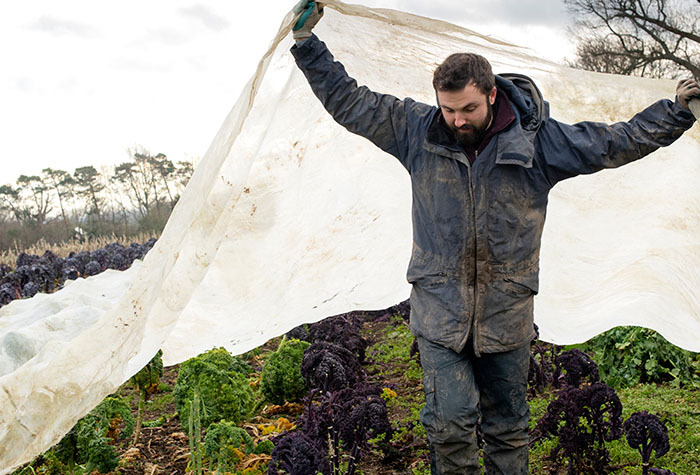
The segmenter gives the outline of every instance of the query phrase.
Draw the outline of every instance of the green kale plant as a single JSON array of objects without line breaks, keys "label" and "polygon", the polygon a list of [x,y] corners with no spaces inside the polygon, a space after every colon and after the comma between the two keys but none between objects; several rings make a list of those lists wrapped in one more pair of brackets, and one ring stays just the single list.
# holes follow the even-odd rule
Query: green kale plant
[{"label": "green kale plant", "polygon": [[296,401],[302,398],[307,392],[306,382],[301,372],[301,368],[304,352],[310,345],[308,342],[292,339],[283,338],[277,350],[271,354],[262,369],[261,376],[261,392],[266,399],[274,404],[283,404],[287,401]]},{"label": "green kale plant", "polygon": [[204,353],[183,363],[180,369],[173,394],[183,429],[188,433],[188,422],[190,418],[190,412],[196,388],[201,400],[201,423],[203,427],[225,419],[234,423],[238,423],[248,416],[253,406],[254,400],[253,392],[250,387],[248,377],[250,370],[246,363],[233,356],[223,348],[217,348]]},{"label": "green kale plant", "polygon": [[233,472],[236,464],[240,462],[243,456],[253,453],[254,449],[254,442],[250,435],[243,429],[228,421],[222,421],[213,424],[208,427],[204,441],[204,448],[205,454],[210,462],[210,468],[216,467],[216,472]]},{"label": "green kale plant", "polygon": [[116,440],[128,438],[132,434],[134,426],[134,419],[127,403],[119,398],[108,397],[75,425],[53,450],[53,456],[64,465],[69,472],[73,473],[76,464],[84,465],[87,473],[94,471],[101,473],[108,473],[118,466],[119,458],[112,445]]},{"label": "green kale plant", "polygon": [[134,445],[138,443],[142,422],[142,416],[144,409],[145,402],[149,394],[153,392],[153,388],[157,388],[163,373],[162,350],[158,350],[155,356],[136,374],[130,380],[134,385],[139,394],[139,401],[136,422],[136,427],[134,431]]},{"label": "green kale plant", "polygon": [[630,387],[640,383],[669,382],[677,386],[696,387],[700,386],[699,362],[697,354],[680,348],[670,343],[655,331],[640,327],[616,327],[577,347],[589,353],[598,364],[601,380],[614,387]]},{"label": "green kale plant", "polygon": [[270,455],[274,449],[274,445],[272,441],[268,439],[260,441],[255,447],[253,451],[254,454],[265,454]]},{"label": "green kale plant", "polygon": [[203,475],[202,441],[201,420],[201,410],[202,406],[199,392],[199,388],[195,386],[192,400],[190,404],[188,416],[188,427],[190,454],[190,463],[188,467],[194,475]]}]

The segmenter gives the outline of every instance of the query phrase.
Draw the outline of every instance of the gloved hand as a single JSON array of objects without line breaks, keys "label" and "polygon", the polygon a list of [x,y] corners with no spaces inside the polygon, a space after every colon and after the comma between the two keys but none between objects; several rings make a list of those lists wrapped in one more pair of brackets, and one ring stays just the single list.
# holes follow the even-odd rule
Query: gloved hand
[{"label": "gloved hand", "polygon": [[323,9],[316,1],[300,0],[294,8],[293,10],[295,14],[302,14],[292,29],[294,40],[300,40],[305,39],[311,36],[312,29],[313,29],[323,15]]},{"label": "gloved hand", "polygon": [[691,99],[700,97],[700,87],[697,81],[692,78],[682,80],[678,83],[676,93],[677,93],[678,101],[685,109],[689,109],[688,103]]}]

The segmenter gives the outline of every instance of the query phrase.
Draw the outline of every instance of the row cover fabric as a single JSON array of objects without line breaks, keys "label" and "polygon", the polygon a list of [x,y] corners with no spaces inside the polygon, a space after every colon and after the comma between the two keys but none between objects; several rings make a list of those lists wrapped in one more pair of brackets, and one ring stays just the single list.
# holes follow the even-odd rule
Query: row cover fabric
[{"label": "row cover fabric", "polygon": [[[405,273],[411,249],[410,182],[405,170],[391,157],[334,123],[316,100],[291,57],[291,12],[196,170],[158,242],[142,263],[123,273],[105,273],[70,285],[55,294],[12,303],[0,309],[0,474],[8,472],[54,445],[80,418],[148,362],[161,347],[166,365],[176,364],[213,347],[224,346],[235,354],[245,352],[297,325],[352,310],[385,308],[409,297]],[[535,317],[543,339],[557,343],[578,343],[619,324],[651,327],[682,348],[700,351],[700,196],[700,132],[696,125],[672,146],[629,166],[563,182],[552,191],[542,247],[540,295],[536,298]],[[536,58],[526,50],[453,25],[392,10],[372,9],[328,0],[325,17],[315,30],[354,77],[374,90],[432,103],[431,72],[450,52],[473,51],[488,57],[497,72],[517,72],[533,77],[550,103],[553,116],[563,122],[625,120],[660,97],[674,97],[675,82],[589,73],[573,70]]]}]

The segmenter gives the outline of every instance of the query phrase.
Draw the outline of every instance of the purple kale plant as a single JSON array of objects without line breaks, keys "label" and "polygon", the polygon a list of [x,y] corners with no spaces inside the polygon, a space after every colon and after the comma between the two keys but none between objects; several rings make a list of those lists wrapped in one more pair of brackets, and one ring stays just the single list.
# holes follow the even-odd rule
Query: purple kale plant
[{"label": "purple kale plant", "polygon": [[341,414],[336,422],[342,444],[345,450],[351,452],[346,475],[354,475],[356,468],[356,464],[361,452],[367,450],[367,440],[384,435],[385,440],[390,439],[392,434],[392,428],[388,418],[388,414],[385,401],[381,396],[380,388],[366,386],[355,389],[344,390],[344,401],[341,405]]},{"label": "purple kale plant", "polygon": [[319,389],[323,391],[335,391],[352,386],[365,379],[364,372],[355,354],[349,350],[333,343],[315,342],[305,350],[301,366],[301,373],[310,389]]},{"label": "purple kale plant", "polygon": [[287,337],[307,341],[311,343],[318,342],[329,342],[343,347],[354,353],[360,362],[364,361],[367,343],[360,333],[362,325],[358,316],[353,313],[349,313],[326,318],[318,322],[311,324],[306,324],[296,327],[287,333]]},{"label": "purple kale plant", "polygon": [[657,458],[666,454],[670,449],[669,439],[666,427],[657,416],[644,411],[634,413],[625,421],[623,426],[626,438],[629,445],[640,452],[642,459],[642,474],[647,475],[650,473],[663,473],[668,471],[662,471],[658,469],[651,469],[650,462],[652,451],[656,453]]},{"label": "purple kale plant", "polygon": [[537,340],[534,340],[531,345],[530,356],[530,361],[528,377],[528,391],[530,395],[534,396],[546,389],[554,386],[555,376],[554,378],[555,369],[554,360],[561,352],[561,347]]},{"label": "purple kale plant", "polygon": [[408,299],[386,309],[377,311],[365,312],[366,315],[373,320],[378,321],[387,321],[396,316],[400,316],[408,324],[410,317],[410,300]]},{"label": "purple kale plant", "polygon": [[323,393],[317,390],[311,391],[306,409],[300,418],[300,425],[304,433],[321,448],[323,453],[331,456],[332,460],[333,474],[336,473],[335,467],[339,466],[340,446],[340,436],[336,422],[337,415],[341,411],[343,394],[340,392],[329,392]]},{"label": "purple kale plant", "polygon": [[340,474],[343,453],[348,457],[348,464],[344,474],[353,475],[357,468],[357,463],[367,448],[368,440],[384,434],[386,440],[390,438],[392,432],[385,401],[381,396],[382,392],[380,388],[367,385],[359,385],[352,388],[346,388],[338,391],[322,394],[318,400],[308,406],[301,419],[301,424],[306,435],[329,454],[332,475]]},{"label": "purple kale plant", "polygon": [[0,284],[0,306],[7,304],[13,300],[17,299],[21,297],[21,293],[18,289],[16,285],[10,282]]},{"label": "purple kale plant", "polygon": [[7,264],[1,263],[0,264],[0,279],[4,279],[5,276],[9,273],[13,271],[12,267],[8,266]]},{"label": "purple kale plant", "polygon": [[22,292],[22,296],[25,297],[32,297],[38,293],[41,289],[41,288],[38,283],[33,282],[29,282],[23,286]]},{"label": "purple kale plant", "polygon": [[98,274],[102,272],[102,267],[100,263],[96,260],[91,260],[85,267],[85,276],[93,276]]},{"label": "purple kale plant", "polygon": [[577,349],[572,349],[561,354],[554,359],[554,365],[553,382],[558,387],[579,387],[583,381],[587,379],[591,384],[600,381],[599,373],[597,364],[585,353]]},{"label": "purple kale plant", "polygon": [[581,473],[607,473],[610,459],[605,443],[620,438],[622,434],[622,405],[615,391],[604,383],[597,382],[589,386],[579,387],[567,387],[561,390],[557,398],[550,403],[545,414],[538,422],[533,431],[530,444],[533,445],[543,439],[558,437],[558,443],[549,455],[550,460],[555,464],[555,469],[564,465],[564,460],[568,461],[568,475],[575,475]]},{"label": "purple kale plant", "polygon": [[303,433],[298,431],[286,433],[272,439],[274,446],[271,455],[271,459],[268,466],[268,475],[278,475],[280,468],[289,475],[315,475],[320,472],[323,475],[331,475],[330,466],[326,458],[323,450],[311,439]]}]

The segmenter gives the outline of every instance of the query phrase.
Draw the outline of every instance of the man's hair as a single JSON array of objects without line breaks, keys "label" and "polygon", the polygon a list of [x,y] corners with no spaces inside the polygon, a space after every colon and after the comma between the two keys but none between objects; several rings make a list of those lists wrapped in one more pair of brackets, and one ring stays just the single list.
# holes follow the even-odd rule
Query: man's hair
[{"label": "man's hair", "polygon": [[487,96],[495,85],[495,80],[490,63],[482,56],[472,53],[455,53],[446,58],[442,64],[438,66],[434,72],[433,79],[433,86],[436,91],[455,91],[462,90],[468,84],[473,83],[478,90]]}]

